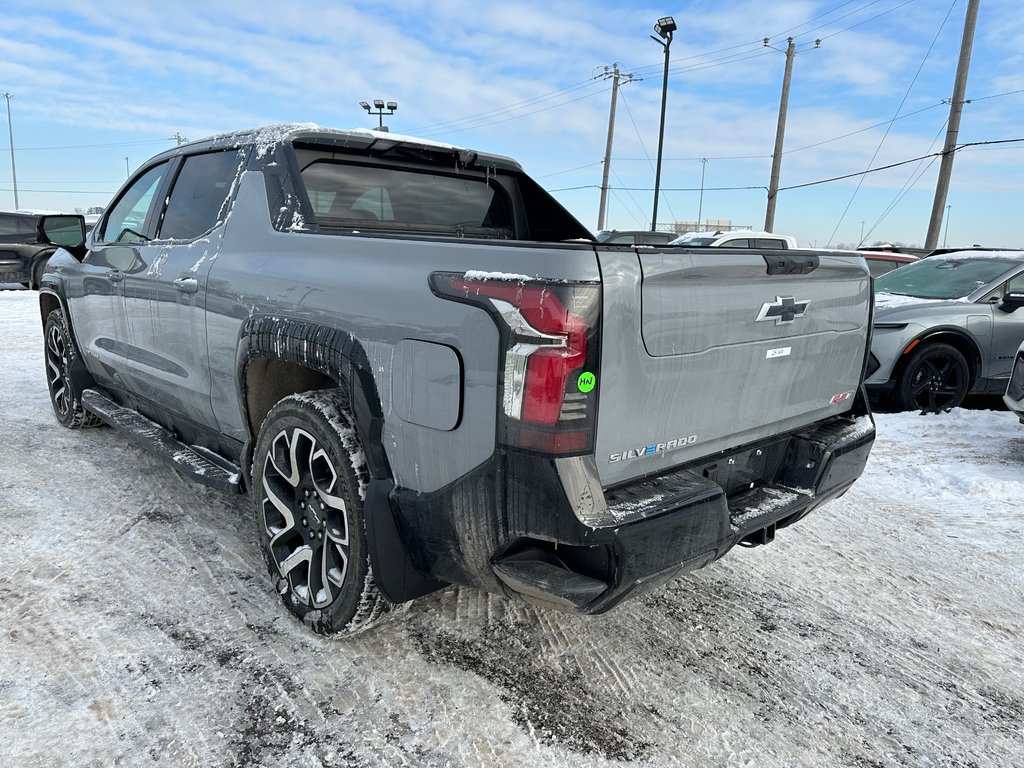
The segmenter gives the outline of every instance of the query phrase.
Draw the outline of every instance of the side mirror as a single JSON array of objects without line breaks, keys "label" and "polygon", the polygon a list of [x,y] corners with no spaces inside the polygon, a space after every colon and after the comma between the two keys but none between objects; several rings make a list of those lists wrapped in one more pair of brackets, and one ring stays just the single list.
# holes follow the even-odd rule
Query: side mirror
[{"label": "side mirror", "polygon": [[1007,293],[997,304],[997,308],[1004,312],[1011,313],[1024,306],[1024,293],[1013,292],[1015,293]]},{"label": "side mirror", "polygon": [[85,242],[85,227],[84,218],[80,215],[47,215],[40,218],[38,229],[39,241],[49,244],[70,249],[82,248]]}]

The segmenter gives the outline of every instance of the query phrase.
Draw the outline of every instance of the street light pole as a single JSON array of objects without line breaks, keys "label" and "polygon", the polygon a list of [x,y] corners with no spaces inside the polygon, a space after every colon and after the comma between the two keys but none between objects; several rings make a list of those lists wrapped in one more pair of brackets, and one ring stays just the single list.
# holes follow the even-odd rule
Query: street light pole
[{"label": "street light pole", "polygon": [[14,98],[14,95],[6,92],[1,96],[7,100],[7,107],[9,130],[10,151],[11,157],[14,204],[15,210],[19,209],[19,203],[16,174],[15,158],[13,137],[13,133],[10,104],[10,100]]},{"label": "street light pole", "polygon": [[651,230],[655,231],[657,227],[658,208],[663,151],[664,133],[667,98],[667,86],[669,73],[670,49],[673,33],[678,28],[672,17],[662,17],[654,26],[654,30],[660,37],[650,36],[654,41],[662,45],[664,52],[664,66],[663,83],[660,118],[659,139],[657,156]]}]

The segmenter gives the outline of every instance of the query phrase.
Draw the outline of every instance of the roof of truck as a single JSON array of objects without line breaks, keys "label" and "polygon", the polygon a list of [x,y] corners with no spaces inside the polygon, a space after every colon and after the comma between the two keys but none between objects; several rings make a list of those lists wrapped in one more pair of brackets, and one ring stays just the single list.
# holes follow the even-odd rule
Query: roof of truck
[{"label": "roof of truck", "polygon": [[517,171],[523,170],[518,162],[508,157],[479,151],[441,142],[384,131],[361,128],[343,130],[323,127],[312,123],[293,123],[289,124],[274,124],[256,128],[223,133],[190,142],[162,153],[172,156],[184,150],[193,150],[198,147],[217,147],[254,145],[260,155],[267,154],[280,144],[298,141],[310,141],[329,144],[340,148],[376,152],[385,152],[396,147],[414,147],[437,153],[457,155],[461,164],[498,168]]}]

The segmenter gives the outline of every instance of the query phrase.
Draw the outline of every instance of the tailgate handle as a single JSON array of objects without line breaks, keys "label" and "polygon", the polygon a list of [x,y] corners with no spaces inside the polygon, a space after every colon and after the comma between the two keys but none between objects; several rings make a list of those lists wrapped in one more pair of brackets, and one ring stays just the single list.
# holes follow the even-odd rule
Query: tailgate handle
[{"label": "tailgate handle", "polygon": [[783,275],[808,274],[817,269],[820,263],[819,257],[813,254],[793,255],[783,253],[762,254],[767,266],[767,275]]}]

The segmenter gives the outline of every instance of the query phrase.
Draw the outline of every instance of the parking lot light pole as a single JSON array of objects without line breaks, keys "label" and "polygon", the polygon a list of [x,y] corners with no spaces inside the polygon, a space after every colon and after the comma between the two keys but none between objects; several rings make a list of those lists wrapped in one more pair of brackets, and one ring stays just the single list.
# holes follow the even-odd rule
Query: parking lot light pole
[{"label": "parking lot light pole", "polygon": [[657,228],[658,208],[663,150],[667,95],[667,86],[669,73],[670,47],[674,31],[678,28],[672,17],[662,17],[653,27],[659,37],[650,36],[654,41],[662,45],[664,52],[664,69],[660,119],[659,138],[657,155],[651,230],[655,232]]},{"label": "parking lot light pole", "polygon": [[6,99],[7,105],[9,132],[10,149],[12,170],[12,176],[14,200],[14,206],[15,210],[19,210],[19,202],[16,175],[15,158],[13,138],[13,132],[11,116],[10,102],[15,96],[7,91],[0,95]]},{"label": "parking lot light pole", "polygon": [[[380,99],[373,100],[373,109],[368,102],[360,102],[360,106],[366,110],[369,115],[378,115],[379,121],[378,130],[384,132],[389,131],[389,128],[383,124],[383,117],[385,114],[390,115],[394,114],[398,107],[397,102],[390,101],[386,103]],[[390,110],[385,112],[385,109]]]}]

